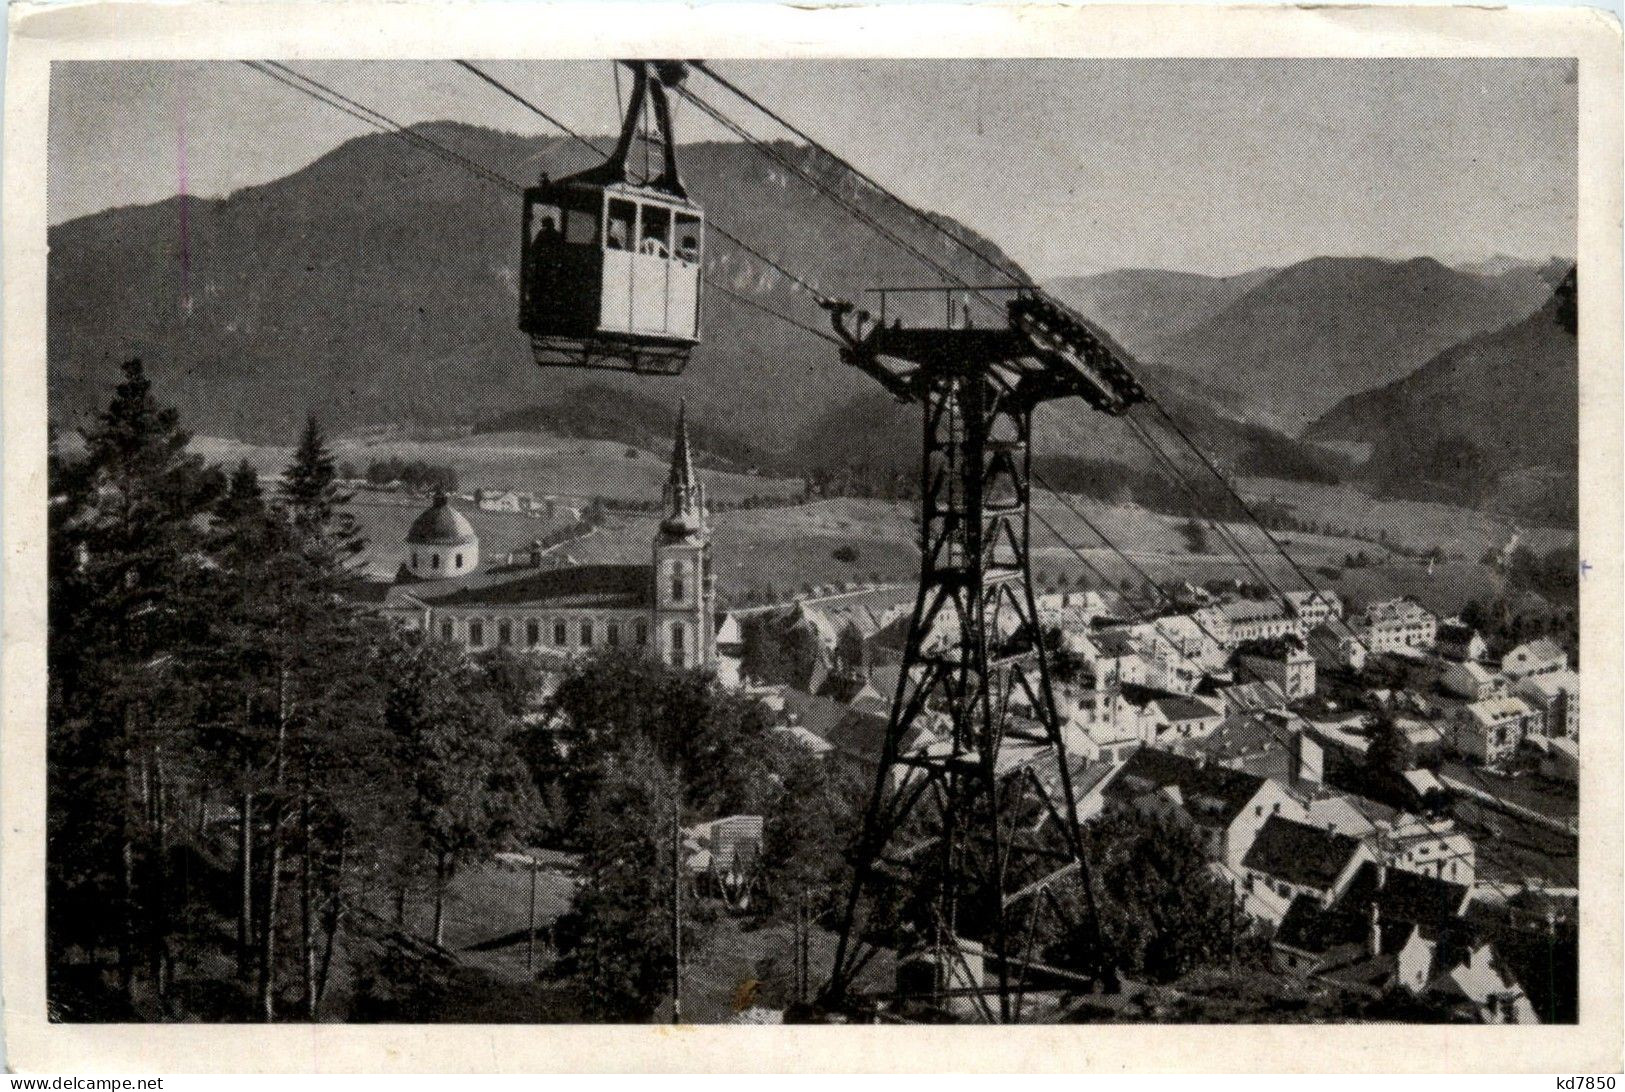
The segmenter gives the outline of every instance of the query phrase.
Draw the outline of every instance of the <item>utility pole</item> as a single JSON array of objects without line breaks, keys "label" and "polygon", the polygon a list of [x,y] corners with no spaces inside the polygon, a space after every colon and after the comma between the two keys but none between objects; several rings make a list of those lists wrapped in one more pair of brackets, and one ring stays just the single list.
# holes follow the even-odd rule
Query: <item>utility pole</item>
[{"label": "utility pole", "polygon": [[537,906],[537,875],[539,863],[537,859],[527,855],[527,863],[530,874],[529,897],[529,925],[527,937],[527,973],[533,976],[535,968],[534,960],[535,950]]},{"label": "utility pole", "polygon": [[671,834],[672,890],[670,911],[672,956],[672,1024],[681,1024],[682,951],[681,898],[681,877],[682,873],[680,812],[681,806],[681,782],[677,767],[674,762],[672,781]]},{"label": "utility pole", "polygon": [[804,1000],[810,1001],[812,988],[810,951],[811,945],[811,931],[814,923],[818,916],[814,914],[809,895],[809,899],[805,913],[802,941],[802,976],[804,995]]},{"label": "utility pole", "polygon": [[794,954],[796,995],[798,1003],[806,1004],[810,987],[810,970],[809,949],[811,917],[808,902],[807,892],[803,890],[798,897],[797,912],[795,923],[795,950]]}]

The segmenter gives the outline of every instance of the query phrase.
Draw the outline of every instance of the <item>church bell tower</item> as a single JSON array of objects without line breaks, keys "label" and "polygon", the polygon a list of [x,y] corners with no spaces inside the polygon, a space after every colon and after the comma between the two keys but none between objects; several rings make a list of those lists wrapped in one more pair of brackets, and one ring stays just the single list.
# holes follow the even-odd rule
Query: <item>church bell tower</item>
[{"label": "church bell tower", "polygon": [[710,668],[716,664],[715,621],[715,583],[703,486],[694,473],[686,426],[686,408],[680,403],[670,470],[663,492],[663,516],[653,544],[654,594],[652,646],[654,654],[668,666]]}]

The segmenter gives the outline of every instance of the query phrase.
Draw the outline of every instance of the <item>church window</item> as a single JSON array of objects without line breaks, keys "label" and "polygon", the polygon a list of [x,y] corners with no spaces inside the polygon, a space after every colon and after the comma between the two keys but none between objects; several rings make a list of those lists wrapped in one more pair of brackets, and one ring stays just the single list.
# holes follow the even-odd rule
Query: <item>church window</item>
[{"label": "church window", "polygon": [[582,647],[591,647],[594,639],[593,624],[590,620],[585,620],[580,623],[580,643]]},{"label": "church window", "polygon": [[478,620],[471,620],[468,624],[469,644],[474,647],[481,647],[484,643],[484,626],[482,621]]},{"label": "church window", "polygon": [[440,555],[437,553],[431,555],[431,568],[435,569],[439,569],[440,565]]},{"label": "church window", "polygon": [[442,638],[447,641],[453,641],[455,633],[454,624],[450,619],[442,622],[440,629]]},{"label": "church window", "polygon": [[637,645],[644,646],[648,644],[648,624],[646,620],[638,619],[635,624],[635,640]]},{"label": "church window", "polygon": [[463,554],[460,552],[455,555],[455,568],[460,569],[463,567]]},{"label": "church window", "polygon": [[674,622],[671,626],[671,649],[680,659],[684,651],[685,627],[681,622]]},{"label": "church window", "polygon": [[414,550],[411,555],[411,566],[415,568],[419,567],[419,554]]},{"label": "church window", "polygon": [[526,621],[526,642],[527,646],[537,646],[540,642],[540,624],[538,620],[534,619],[530,619]]},{"label": "church window", "polygon": [[568,643],[567,626],[566,621],[559,620],[554,622],[553,633],[553,639],[556,646],[563,647]]},{"label": "church window", "polygon": [[670,583],[671,601],[675,603],[683,602],[685,597],[684,563],[680,561],[671,563],[670,572]]},{"label": "church window", "polygon": [[498,643],[502,645],[512,645],[513,639],[512,623],[508,620],[504,619],[499,622],[497,627],[498,639]]},{"label": "church window", "polygon": [[611,622],[606,624],[606,641],[609,646],[616,647],[620,645],[620,627],[618,623]]}]

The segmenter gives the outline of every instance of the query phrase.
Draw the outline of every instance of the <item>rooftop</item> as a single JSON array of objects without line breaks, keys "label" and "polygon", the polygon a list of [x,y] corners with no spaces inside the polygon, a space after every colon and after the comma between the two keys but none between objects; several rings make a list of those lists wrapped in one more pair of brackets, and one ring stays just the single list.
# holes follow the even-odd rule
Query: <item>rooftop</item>
[{"label": "rooftop", "polygon": [[1521,655],[1526,658],[1530,658],[1538,660],[1546,660],[1562,658],[1566,656],[1562,648],[1545,636],[1515,647],[1507,654],[1507,658]]},{"label": "rooftop", "polygon": [[[1300,950],[1330,956],[1335,963],[1350,963],[1369,957],[1370,918],[1368,909],[1341,900],[1329,908],[1322,906],[1318,898],[1310,895],[1299,895],[1292,902],[1276,933],[1276,941]],[[1403,947],[1417,926],[1410,922],[1382,919],[1379,915],[1380,945],[1382,953],[1393,953]]]},{"label": "rooftop", "polygon": [[1456,921],[1468,898],[1470,888],[1407,870],[1390,867],[1383,868],[1368,862],[1360,868],[1338,902],[1365,910],[1375,901],[1382,918],[1436,928]]},{"label": "rooftop", "polygon": [[1220,612],[1227,621],[1235,622],[1286,619],[1289,615],[1284,604],[1275,600],[1258,600],[1242,599],[1226,603],[1219,608]]},{"label": "rooftop", "polygon": [[1216,730],[1196,745],[1198,751],[1208,756],[1212,761],[1235,765],[1259,776],[1274,776],[1286,779],[1292,775],[1292,750],[1301,744],[1296,727],[1255,714],[1242,714],[1226,718]]},{"label": "rooftop", "polygon": [[1490,681],[1494,678],[1496,673],[1487,668],[1483,665],[1474,661],[1464,661],[1450,668],[1451,673],[1465,673],[1476,683],[1485,683]]},{"label": "rooftop", "polygon": [[1271,638],[1250,640],[1240,644],[1237,649],[1240,654],[1269,659],[1288,659],[1304,651],[1304,642],[1294,635],[1289,634]]},{"label": "rooftop", "polygon": [[437,606],[535,606],[556,608],[647,609],[653,604],[652,574],[648,565],[589,565],[552,569],[519,568],[479,574],[437,584],[410,585],[411,595]]},{"label": "rooftop", "polygon": [[1415,600],[1399,598],[1370,604],[1366,609],[1365,616],[1370,622],[1409,620],[1417,616],[1431,614]]},{"label": "rooftop", "polygon": [[1238,683],[1227,688],[1222,692],[1231,709],[1247,711],[1259,711],[1285,708],[1288,702],[1285,692],[1278,683],[1266,679],[1250,682]]},{"label": "rooftop", "polygon": [[1488,698],[1469,704],[1466,708],[1473,719],[1485,724],[1494,724],[1510,718],[1529,715],[1532,711],[1528,705],[1520,698],[1508,695]]},{"label": "rooftop", "polygon": [[422,512],[411,525],[406,536],[407,543],[417,545],[440,546],[454,546],[471,544],[478,539],[469,520],[452,505],[444,492],[437,492],[429,508]]},{"label": "rooftop", "polygon": [[1245,867],[1302,886],[1318,889],[1330,888],[1362,844],[1357,839],[1277,816],[1271,816],[1260,830],[1243,861]]},{"label": "rooftop", "polygon": [[1137,651],[1130,630],[1115,629],[1099,629],[1089,633],[1087,639],[1101,657],[1116,657],[1133,654]]},{"label": "rooftop", "polygon": [[1265,783],[1264,779],[1155,748],[1143,747],[1128,759],[1121,772],[1104,790],[1106,795],[1122,802],[1130,802],[1146,794],[1167,787],[1177,787],[1192,818],[1204,826],[1227,826],[1257,794]]},{"label": "rooftop", "polygon": [[1448,642],[1452,643],[1465,644],[1477,635],[1477,631],[1472,627],[1461,622],[1451,621],[1439,623],[1437,631],[1437,640],[1442,643]]},{"label": "rooftop", "polygon": [[1519,682],[1519,690],[1535,690],[1549,697],[1559,694],[1574,694],[1578,692],[1580,681],[1579,674],[1571,670],[1563,670],[1529,677]]},{"label": "rooftop", "polygon": [[1171,722],[1176,722],[1195,719],[1205,719],[1219,715],[1219,711],[1200,700],[1182,695],[1172,695],[1157,698],[1151,703],[1159,713]]}]

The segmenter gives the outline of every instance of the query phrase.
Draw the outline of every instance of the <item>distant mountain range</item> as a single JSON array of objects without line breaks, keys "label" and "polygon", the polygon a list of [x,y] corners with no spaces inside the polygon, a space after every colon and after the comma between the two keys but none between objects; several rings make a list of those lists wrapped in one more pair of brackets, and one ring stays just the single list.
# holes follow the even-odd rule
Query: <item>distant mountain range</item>
[{"label": "distant mountain range", "polygon": [[1369,258],[1325,257],[1301,262],[1269,274],[1210,315],[1189,324],[1171,323],[1165,332],[1151,336],[1141,351],[1147,366],[1194,383],[1239,417],[1296,434],[1343,398],[1397,380],[1450,346],[1528,316],[1543,304],[1555,282],[1550,271],[1523,265],[1496,275],[1462,272],[1427,257],[1400,262]]},{"label": "distant mountain range", "polygon": [[[710,291],[703,316],[704,339],[683,377],[657,378],[536,368],[516,324],[519,211],[515,195],[378,134],[349,141],[293,175],[218,199],[176,198],[153,205],[105,210],[50,229],[48,382],[53,420],[71,427],[106,403],[121,359],[142,355],[160,396],[179,405],[194,432],[287,443],[309,411],[334,431],[380,424],[577,431],[599,438],[621,420],[629,443],[646,440],[654,407],[687,399],[691,421],[711,437],[714,455],[787,471],[861,464],[887,472],[916,462],[917,411],[899,405],[813,333],[763,313],[765,307],[817,331],[828,321],[812,295],[761,261],[713,236],[705,264]],[[822,292],[856,298],[868,286],[921,283],[920,262],[744,144],[706,142],[681,148],[685,181],[714,223],[780,261]],[[803,145],[779,144],[774,150],[816,175],[908,243],[967,281],[987,282],[987,264],[923,225],[838,164]],[[430,123],[417,130],[454,151],[518,181],[577,168],[590,161],[579,146],[452,123]],[[1130,460],[1121,431],[1078,402],[1046,409],[1040,419],[1045,445],[1067,455]],[[1201,386],[1172,373],[1148,379],[1212,449],[1233,454],[1248,443],[1246,430],[1209,412]],[[966,226],[947,223],[1021,282],[1025,272]]]},{"label": "distant mountain range", "polygon": [[[683,377],[655,378],[537,369],[516,323],[520,208],[516,195],[379,134],[351,140],[293,175],[219,199],[178,198],[147,206],[112,209],[52,227],[49,239],[49,374],[51,415],[66,426],[106,403],[121,359],[143,356],[160,395],[179,404],[193,431],[287,442],[308,410],[317,412],[332,430],[376,424],[476,425],[532,407],[562,406],[565,392],[591,383],[601,399],[624,393],[674,406],[686,397],[692,420],[724,428],[768,455],[788,453],[825,409],[880,390],[870,379],[841,363],[834,345],[750,306],[770,307],[817,331],[828,325],[814,297],[765,264],[713,236],[705,264],[708,283],[746,296],[747,304],[714,290],[704,305],[704,340]],[[745,144],[703,143],[681,149],[685,182],[714,221],[826,292],[853,297],[870,285],[920,282],[920,264]],[[417,127],[439,143],[516,181],[533,181],[544,166],[556,175],[591,162],[581,147],[449,122]],[[833,185],[898,235],[965,279],[987,280],[989,269],[820,154],[786,143],[774,149]],[[995,245],[979,240],[979,248],[1003,260]]]},{"label": "distant mountain range", "polygon": [[[680,397],[713,456],[785,471],[860,465],[887,474],[917,460],[917,410],[897,404],[814,333],[762,313],[775,310],[816,331],[827,321],[809,292],[714,236],[705,262],[710,292],[704,311],[704,341],[681,378],[537,370],[516,324],[519,204],[512,193],[380,135],[352,139],[293,175],[219,199],[180,198],[84,216],[49,230],[49,412],[60,426],[74,426],[106,403],[122,359],[143,356],[160,397],[179,405],[190,429],[233,438],[287,443],[308,411],[334,431],[375,425],[522,428],[647,443]],[[1223,278],[1139,268],[1055,281],[1053,292],[1113,333],[1140,359],[1142,378],[1210,453],[1250,473],[1327,457],[1291,437],[1326,414],[1314,440],[1363,436],[1362,416],[1327,415],[1346,398],[1395,383],[1453,345],[1528,319],[1550,295],[1554,269],[1499,259],[1473,271],[1432,262],[1330,257]],[[866,286],[921,282],[920,263],[745,145],[706,142],[681,149],[685,180],[713,221],[794,270],[820,292],[857,299]],[[896,235],[966,280],[986,281],[989,268],[818,152],[785,142],[774,149],[837,189]],[[442,145],[520,182],[585,166],[590,158],[577,146],[449,122],[417,127]],[[1039,416],[1041,453],[1145,467],[1123,428],[1075,401],[1047,406]],[[964,225],[949,224],[1019,280],[1021,268]],[[1574,408],[1551,393],[1551,413]]]},{"label": "distant mountain range", "polygon": [[1276,273],[1276,269],[1265,269],[1229,276],[1213,276],[1156,269],[1116,269],[1088,276],[1058,278],[1045,284],[1047,290],[1108,330],[1129,350],[1139,356],[1146,356],[1161,340],[1209,320]]},{"label": "distant mountain range", "polygon": [[1344,399],[1308,428],[1305,438],[1369,444],[1373,454],[1361,472],[1386,491],[1452,495],[1463,502],[1514,509],[1569,523],[1575,518],[1578,447],[1577,275],[1571,269],[1541,309],[1531,316],[1448,349],[1397,381]]}]

